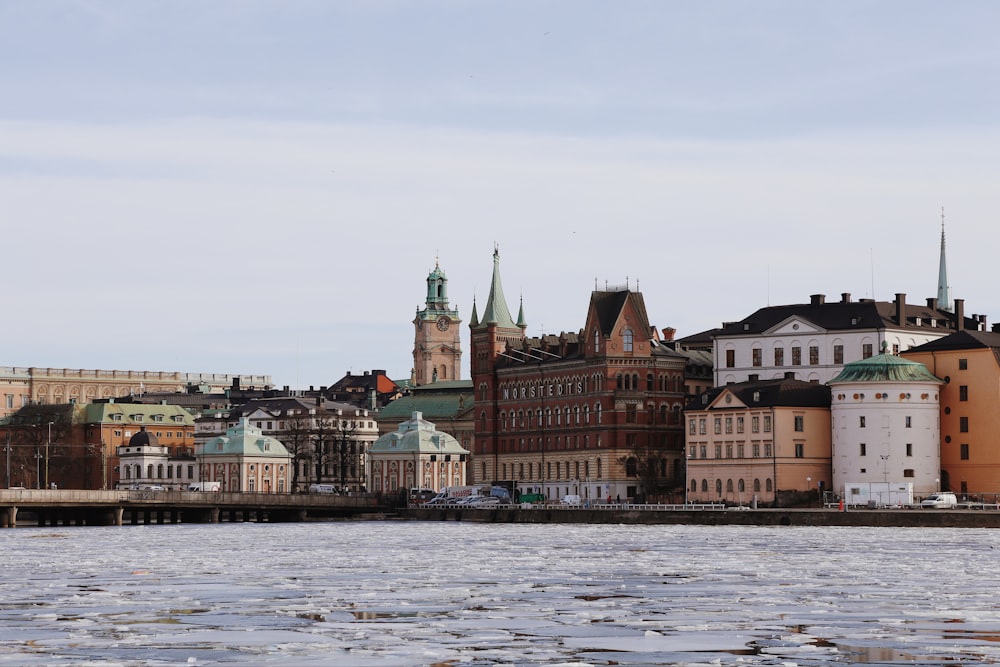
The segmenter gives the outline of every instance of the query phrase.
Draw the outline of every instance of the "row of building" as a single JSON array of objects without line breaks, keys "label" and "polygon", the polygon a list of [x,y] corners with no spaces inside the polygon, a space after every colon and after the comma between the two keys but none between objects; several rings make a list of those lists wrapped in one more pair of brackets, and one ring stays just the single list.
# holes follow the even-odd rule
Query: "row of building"
[{"label": "row of building", "polygon": [[[991,494],[1000,487],[1000,449],[993,444],[1000,378],[1000,334],[988,330],[985,315],[966,316],[962,300],[951,301],[944,272],[944,235],[938,297],[912,305],[901,292],[890,302],[815,295],[802,304],[768,306],[721,327],[676,340],[673,328],[652,326],[641,293],[626,285],[593,290],[580,330],[528,337],[523,301],[514,318],[503,294],[498,251],[494,251],[490,293],[481,310],[474,301],[470,317],[470,379],[462,379],[461,317],[448,301],[447,277],[437,264],[427,277],[426,299],[414,318],[413,370],[409,379],[394,382],[378,370],[309,391],[274,390],[265,377],[210,376],[227,381],[226,389],[201,381],[170,392],[152,392],[146,382],[151,374],[103,372],[37,372],[26,405],[8,415],[0,431],[6,442],[8,483],[32,487],[57,483],[93,488],[153,484],[179,487],[191,481],[220,481],[226,490],[284,492],[324,483],[346,491],[394,492],[415,487],[436,489],[467,483],[500,483],[519,493],[637,500],[790,503],[820,495],[887,501],[947,488],[963,494]],[[55,451],[83,471],[58,480]],[[87,388],[91,375],[102,377],[107,387]],[[260,442],[252,452],[231,443]]]}]

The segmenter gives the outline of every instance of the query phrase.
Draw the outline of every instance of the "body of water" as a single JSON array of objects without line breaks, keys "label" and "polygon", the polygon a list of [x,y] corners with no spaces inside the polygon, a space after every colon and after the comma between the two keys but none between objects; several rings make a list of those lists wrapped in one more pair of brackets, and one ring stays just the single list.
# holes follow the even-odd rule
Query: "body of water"
[{"label": "body of water", "polygon": [[0,533],[0,665],[481,665],[669,665],[1000,664],[999,531],[972,529],[534,525],[375,521],[292,524],[236,524],[12,529]]}]

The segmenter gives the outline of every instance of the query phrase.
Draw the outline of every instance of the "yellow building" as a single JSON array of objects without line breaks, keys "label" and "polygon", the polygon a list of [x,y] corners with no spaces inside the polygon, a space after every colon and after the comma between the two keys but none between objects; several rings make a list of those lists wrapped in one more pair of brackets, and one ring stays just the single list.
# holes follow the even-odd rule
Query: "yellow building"
[{"label": "yellow building", "polygon": [[688,502],[724,502],[728,504],[748,505],[754,502],[778,506],[810,499],[831,487],[831,450],[830,389],[824,385],[789,379],[741,383],[710,389],[685,408],[687,459],[686,485]]},{"label": "yellow building", "polygon": [[941,465],[940,488],[965,495],[984,496],[991,501],[1000,494],[1000,351],[1000,333],[963,330],[904,352],[900,356],[922,363],[936,376],[946,381],[940,391],[941,433],[940,456]]}]

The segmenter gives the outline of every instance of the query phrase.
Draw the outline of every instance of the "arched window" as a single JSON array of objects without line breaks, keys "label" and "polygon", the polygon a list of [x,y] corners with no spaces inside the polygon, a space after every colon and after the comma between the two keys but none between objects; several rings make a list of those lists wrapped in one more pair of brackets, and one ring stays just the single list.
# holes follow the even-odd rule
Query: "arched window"
[{"label": "arched window", "polygon": [[756,492],[760,492],[761,488],[761,486],[759,478],[755,478],[753,482],[753,491]]},{"label": "arched window", "polygon": [[633,334],[632,330],[627,328],[623,333],[623,352],[633,352]]},{"label": "arched window", "polygon": [[704,494],[708,492],[708,483],[706,479],[703,479],[702,482],[701,486],[701,490]]},{"label": "arched window", "polygon": [[620,390],[624,388],[623,381],[623,377],[621,373],[620,373],[616,375],[616,388]]},{"label": "arched window", "polygon": [[147,475],[147,479],[153,479],[154,468],[153,464],[148,464],[147,470],[148,474]]},{"label": "arched window", "polygon": [[626,461],[626,476],[630,477],[634,477],[638,476],[638,460],[634,457],[629,457]]},{"label": "arched window", "polygon": [[733,479],[728,479],[726,485],[726,490],[728,493],[732,493],[734,489]]},{"label": "arched window", "polygon": [[716,492],[718,497],[722,497],[722,481],[721,479],[717,479],[715,484],[716,488]]},{"label": "arched window", "polygon": [[770,478],[766,479],[766,491],[771,492],[772,490],[772,481]]},{"label": "arched window", "polygon": [[593,350],[595,354],[599,353],[600,347],[600,336],[599,332],[596,328],[593,333],[593,340],[594,350]]},{"label": "arched window", "polygon": [[697,481],[693,479],[692,478],[690,485],[690,491],[693,492],[697,492]]},{"label": "arched window", "polygon": [[745,480],[741,479],[738,480],[738,491],[742,493],[746,491],[745,484]]}]

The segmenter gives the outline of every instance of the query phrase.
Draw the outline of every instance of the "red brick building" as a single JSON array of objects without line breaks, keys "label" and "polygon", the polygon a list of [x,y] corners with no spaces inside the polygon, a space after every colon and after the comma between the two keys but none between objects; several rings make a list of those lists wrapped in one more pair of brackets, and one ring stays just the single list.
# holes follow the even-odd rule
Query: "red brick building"
[{"label": "red brick building", "polygon": [[674,499],[683,495],[683,433],[681,413],[685,400],[684,381],[686,357],[661,344],[654,328],[650,326],[642,295],[625,287],[592,292],[584,327],[578,332],[527,338],[522,306],[515,323],[505,302],[499,272],[499,254],[495,252],[491,290],[481,318],[474,305],[470,324],[473,386],[475,394],[475,439],[472,471],[473,482],[510,482],[521,493],[542,493],[550,500],[573,494],[586,499]]}]

